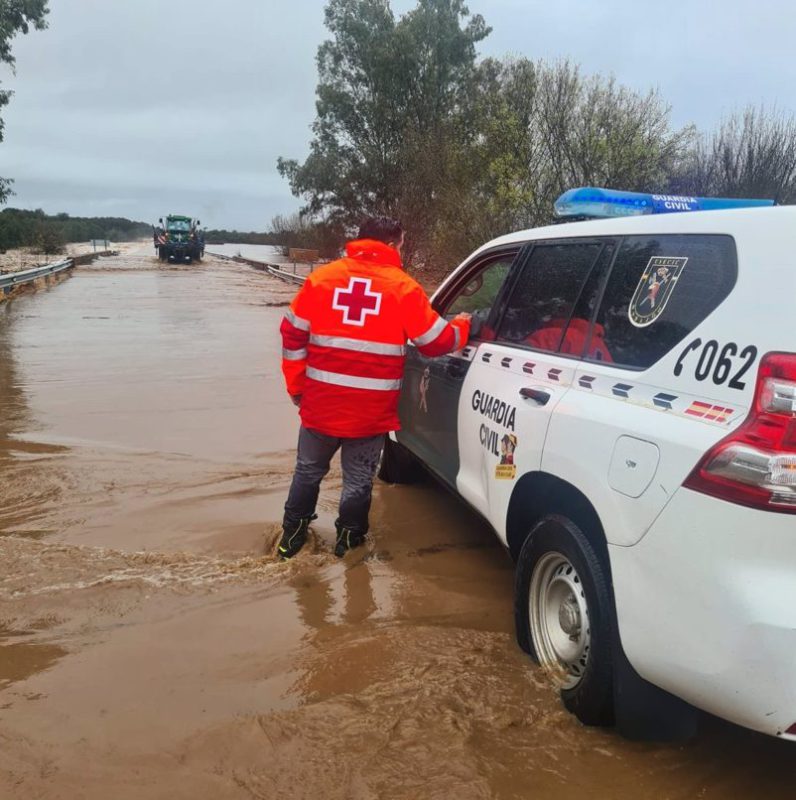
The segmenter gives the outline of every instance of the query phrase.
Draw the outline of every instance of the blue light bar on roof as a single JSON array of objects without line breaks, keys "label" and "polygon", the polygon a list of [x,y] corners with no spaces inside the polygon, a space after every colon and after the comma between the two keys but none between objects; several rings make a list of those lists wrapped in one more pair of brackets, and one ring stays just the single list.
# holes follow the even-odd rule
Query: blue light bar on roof
[{"label": "blue light bar on roof", "polygon": [[553,203],[557,217],[582,217],[605,218],[705,210],[715,210],[773,206],[775,201],[764,199],[727,198],[707,198],[683,196],[648,194],[598,188],[586,187],[569,190],[563,194]]}]

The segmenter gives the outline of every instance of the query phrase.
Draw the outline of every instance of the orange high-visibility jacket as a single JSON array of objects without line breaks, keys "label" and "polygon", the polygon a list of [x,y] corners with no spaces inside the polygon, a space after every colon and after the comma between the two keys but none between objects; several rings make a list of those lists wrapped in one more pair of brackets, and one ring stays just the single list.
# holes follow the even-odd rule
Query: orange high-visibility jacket
[{"label": "orange high-visibility jacket", "polygon": [[469,320],[445,321],[432,308],[421,286],[403,271],[398,251],[376,240],[356,240],[346,246],[346,256],[315,271],[306,280],[282,320],[283,359],[282,366],[289,395],[301,396],[300,413],[303,426],[336,437],[365,437],[399,429],[398,400],[403,373],[407,338],[426,356],[440,356],[465,346],[469,335]]}]

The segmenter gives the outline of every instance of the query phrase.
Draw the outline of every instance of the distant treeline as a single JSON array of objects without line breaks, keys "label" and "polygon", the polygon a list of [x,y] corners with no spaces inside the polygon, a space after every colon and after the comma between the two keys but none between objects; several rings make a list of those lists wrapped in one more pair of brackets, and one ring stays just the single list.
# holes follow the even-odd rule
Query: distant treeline
[{"label": "distant treeline", "polygon": [[49,215],[41,210],[24,210],[7,208],[0,211],[0,250],[24,247],[31,247],[43,253],[51,254],[60,252],[67,243],[87,242],[94,239],[106,239],[112,242],[126,241],[152,235],[152,226],[146,223],[117,217],[72,217],[65,213]]}]

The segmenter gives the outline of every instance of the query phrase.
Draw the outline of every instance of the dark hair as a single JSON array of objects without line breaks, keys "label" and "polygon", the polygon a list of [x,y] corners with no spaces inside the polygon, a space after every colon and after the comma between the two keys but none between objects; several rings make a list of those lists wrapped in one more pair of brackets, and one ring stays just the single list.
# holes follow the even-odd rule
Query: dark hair
[{"label": "dark hair", "polygon": [[361,223],[358,234],[358,239],[371,239],[380,241],[386,244],[397,244],[401,239],[403,231],[400,221],[386,217],[368,217]]}]

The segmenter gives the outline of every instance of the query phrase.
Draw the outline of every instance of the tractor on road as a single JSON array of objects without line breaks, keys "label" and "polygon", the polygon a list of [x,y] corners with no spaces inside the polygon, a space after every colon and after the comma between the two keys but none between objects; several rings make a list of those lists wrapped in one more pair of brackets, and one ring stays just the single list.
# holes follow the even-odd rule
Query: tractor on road
[{"label": "tractor on road", "polygon": [[154,229],[153,240],[160,261],[172,261],[183,263],[186,259],[190,263],[195,260],[199,262],[204,254],[204,234],[200,227],[200,221],[187,216],[175,215],[168,215],[164,223],[163,217],[159,221],[160,225]]}]

